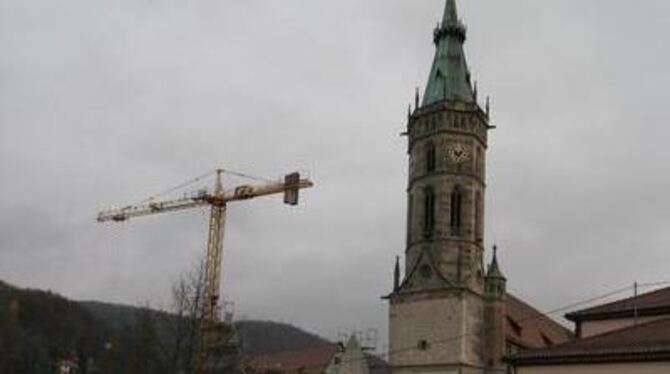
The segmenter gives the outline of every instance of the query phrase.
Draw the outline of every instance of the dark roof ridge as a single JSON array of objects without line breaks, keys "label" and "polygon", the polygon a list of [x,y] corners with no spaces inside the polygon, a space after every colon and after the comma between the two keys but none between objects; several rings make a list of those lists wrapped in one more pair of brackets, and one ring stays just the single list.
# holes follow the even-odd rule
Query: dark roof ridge
[{"label": "dark roof ridge", "polygon": [[[565,318],[572,321],[580,320],[583,317],[626,313],[634,310],[635,306],[632,302],[636,300],[641,301],[660,294],[670,293],[670,287],[665,287],[638,295],[598,305],[572,312],[566,314]],[[655,305],[651,306],[638,305],[637,308],[639,311],[644,310],[650,310],[667,308],[670,309],[670,303],[666,306]]]},{"label": "dark roof ridge", "polygon": [[[606,332],[599,334],[594,335],[579,339],[579,340],[558,345],[555,347],[559,347],[562,345],[566,345],[574,343],[578,341],[581,342],[586,342],[597,339],[607,337],[612,335],[623,334],[633,330],[639,329],[653,324],[657,324],[670,322],[670,317],[662,319],[649,321],[645,322]],[[670,339],[669,344],[670,346]]]},{"label": "dark roof ridge", "polygon": [[[561,352],[561,349],[568,348],[572,346],[580,346],[595,341],[599,341],[614,336],[621,335],[625,336],[632,331],[649,327],[650,325],[661,324],[666,324],[670,322],[670,318],[651,321],[587,337],[555,345],[548,348],[535,349],[519,353],[513,356],[509,357],[509,361],[514,361],[527,359],[544,358],[571,357],[577,357],[616,354],[656,352],[670,352],[670,337],[667,344],[656,344],[651,346],[643,347],[635,346],[623,348],[622,347],[608,348],[583,349],[580,351],[573,351]],[[552,356],[552,352],[556,352],[556,356]]]},{"label": "dark roof ridge", "polygon": [[596,350],[588,352],[571,352],[553,356],[548,354],[531,356],[520,356],[506,357],[505,361],[511,363],[516,366],[553,365],[592,363],[638,362],[643,361],[666,361],[670,359],[670,350],[667,346],[656,349],[628,349]]}]

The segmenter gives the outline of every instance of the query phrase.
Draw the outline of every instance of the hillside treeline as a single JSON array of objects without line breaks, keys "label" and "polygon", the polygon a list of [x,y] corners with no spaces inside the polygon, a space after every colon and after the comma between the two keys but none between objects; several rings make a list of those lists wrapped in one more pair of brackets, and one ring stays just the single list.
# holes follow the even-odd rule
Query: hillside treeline
[{"label": "hillside treeline", "polygon": [[[197,323],[184,314],[180,318],[175,314],[140,308],[93,302],[74,302],[51,292],[20,289],[0,282],[0,374],[51,374],[56,372],[59,363],[74,362],[79,366],[77,373],[86,374],[106,373],[140,374],[189,372],[193,364],[192,359],[197,337],[194,333]],[[243,321],[235,324],[243,353],[262,353],[310,347],[327,343],[323,339],[288,325],[266,322]]]}]

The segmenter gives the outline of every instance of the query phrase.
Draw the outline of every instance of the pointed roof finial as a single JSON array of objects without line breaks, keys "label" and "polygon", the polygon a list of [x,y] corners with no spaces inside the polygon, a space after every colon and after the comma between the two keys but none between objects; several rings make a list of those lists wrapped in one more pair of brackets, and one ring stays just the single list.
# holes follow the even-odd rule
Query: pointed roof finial
[{"label": "pointed roof finial", "polygon": [[473,95],[474,93],[474,100],[476,104],[478,100],[478,86],[477,81],[474,81],[474,90]]},{"label": "pointed roof finial", "polygon": [[494,244],[493,249],[493,256],[487,272],[487,277],[492,278],[500,278],[504,279],[505,278],[501,270],[500,269],[498,262],[498,246]]},{"label": "pointed roof finial", "polygon": [[445,11],[443,19],[443,27],[444,25],[453,24],[457,24],[459,20],[458,19],[458,14],[455,0],[447,0],[446,5]]},{"label": "pointed roof finial", "polygon": [[420,98],[420,89],[417,85],[415,92],[415,109],[417,109],[419,108]]},{"label": "pointed roof finial", "polygon": [[485,108],[487,119],[490,115],[490,96],[487,96],[486,101],[486,108]]},{"label": "pointed roof finial", "polygon": [[398,291],[400,287],[400,257],[396,255],[396,262],[394,272],[394,284],[393,288],[394,292]]}]

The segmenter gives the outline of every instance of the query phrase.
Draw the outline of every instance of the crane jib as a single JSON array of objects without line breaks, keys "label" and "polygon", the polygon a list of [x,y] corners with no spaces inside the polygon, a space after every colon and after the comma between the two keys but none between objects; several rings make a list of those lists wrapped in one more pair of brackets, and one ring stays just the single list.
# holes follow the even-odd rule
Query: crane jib
[{"label": "crane jib", "polygon": [[180,199],[157,201],[150,199],[144,204],[133,205],[118,209],[113,209],[100,212],[97,218],[98,222],[123,222],[135,217],[171,212],[206,206],[211,206],[207,257],[205,267],[205,278],[204,283],[206,300],[202,305],[202,315],[201,326],[203,335],[201,345],[198,349],[198,358],[196,364],[196,373],[203,373],[203,366],[210,356],[219,350],[221,341],[218,328],[221,324],[219,313],[221,270],[226,204],[230,202],[248,200],[258,197],[284,193],[284,203],[297,206],[300,189],[313,187],[313,183],[308,179],[301,179],[299,172],[286,175],[282,180],[259,185],[241,185],[228,192],[224,191],[222,185],[222,175],[225,170],[216,170],[216,182],[213,190],[199,190]]}]

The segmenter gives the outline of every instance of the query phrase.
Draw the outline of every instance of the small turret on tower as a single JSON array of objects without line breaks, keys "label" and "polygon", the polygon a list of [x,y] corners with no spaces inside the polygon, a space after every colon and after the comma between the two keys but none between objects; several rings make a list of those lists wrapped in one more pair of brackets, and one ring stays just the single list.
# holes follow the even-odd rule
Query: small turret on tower
[{"label": "small turret on tower", "polygon": [[497,245],[494,245],[493,250],[493,255],[491,263],[489,264],[486,276],[487,284],[493,286],[499,286],[497,287],[491,287],[490,290],[487,286],[487,293],[492,295],[496,295],[500,294],[500,291],[505,291],[506,285],[506,278],[503,274],[500,268],[498,261],[498,249]]},{"label": "small turret on tower", "polygon": [[504,369],[503,357],[505,353],[505,332],[504,327],[506,311],[505,304],[506,294],[506,279],[501,270],[498,261],[498,249],[496,245],[493,248],[493,258],[489,265],[485,279],[485,326],[487,338],[485,351],[486,355],[487,366],[493,373]]},{"label": "small turret on tower", "polygon": [[400,288],[400,258],[401,257],[397,256],[394,271],[394,275],[393,292],[397,292]]}]

